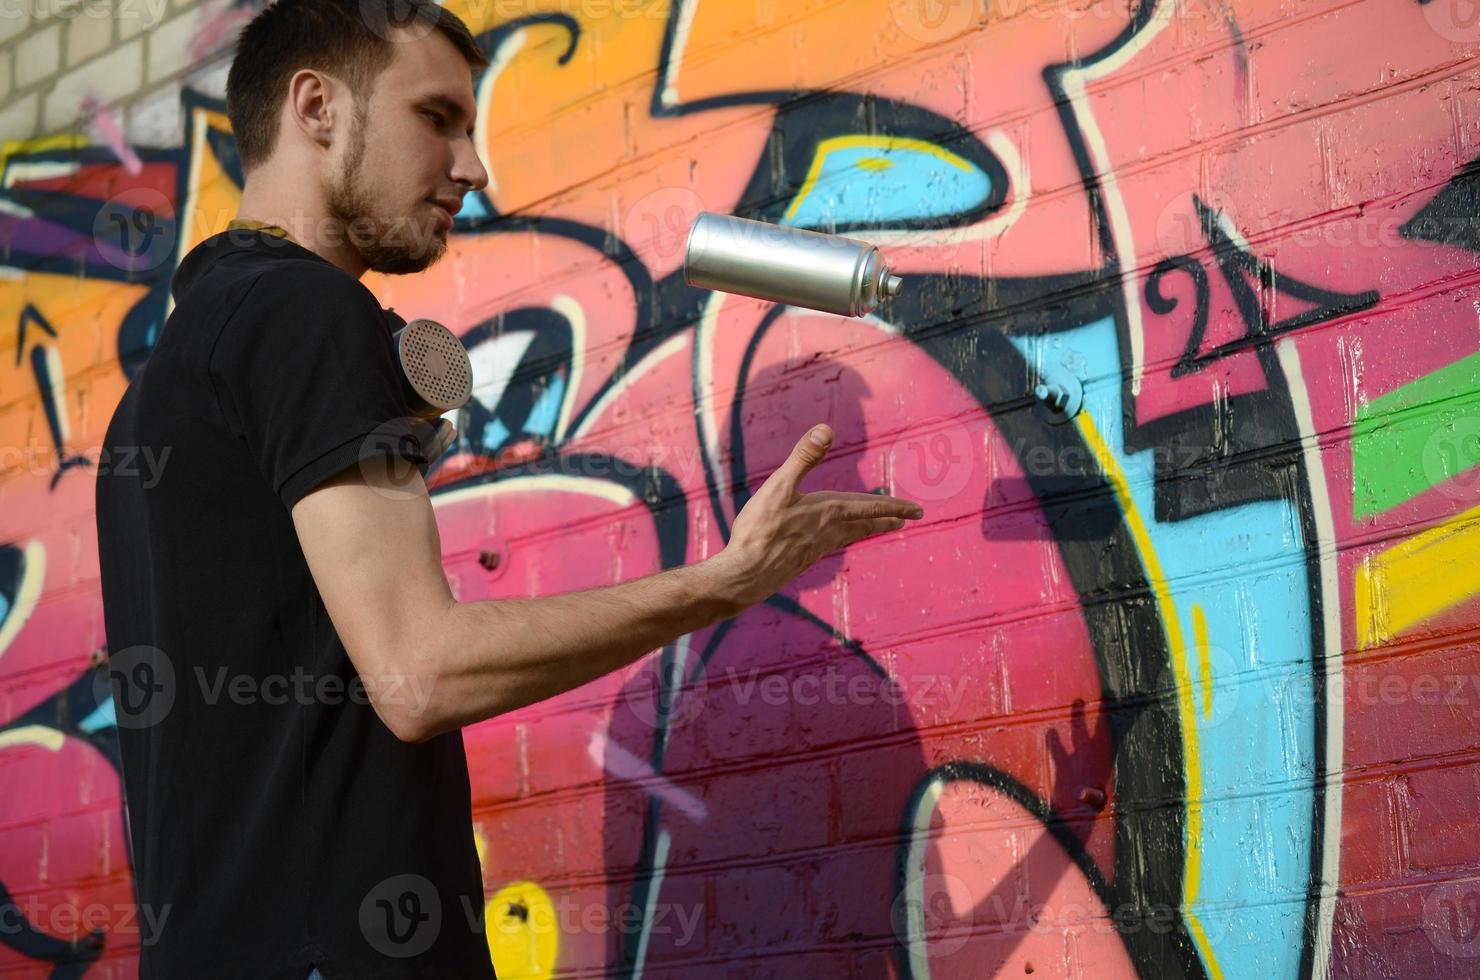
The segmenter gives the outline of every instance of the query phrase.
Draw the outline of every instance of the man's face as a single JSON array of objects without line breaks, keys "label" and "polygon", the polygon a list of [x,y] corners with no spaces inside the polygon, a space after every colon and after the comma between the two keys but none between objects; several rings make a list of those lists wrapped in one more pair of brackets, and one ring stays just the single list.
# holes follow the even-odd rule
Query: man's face
[{"label": "man's face", "polygon": [[488,175],[477,155],[471,135],[476,109],[467,62],[439,31],[411,40],[397,34],[392,61],[376,79],[368,96],[357,93],[352,127],[342,145],[327,192],[328,215],[343,226],[346,239],[359,250],[369,269],[386,274],[410,274],[424,270],[443,256],[452,222],[443,205],[459,207],[466,192],[486,186]]}]

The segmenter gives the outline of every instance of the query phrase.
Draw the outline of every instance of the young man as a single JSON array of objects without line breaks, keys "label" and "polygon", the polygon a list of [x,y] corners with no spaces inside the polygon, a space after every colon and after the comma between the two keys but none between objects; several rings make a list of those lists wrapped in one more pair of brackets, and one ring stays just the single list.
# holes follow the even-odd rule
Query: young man
[{"label": "young man", "polygon": [[440,258],[461,196],[488,183],[473,143],[473,72],[487,63],[464,24],[435,4],[414,0],[415,19],[391,23],[384,1],[277,0],[244,30],[228,80],[228,109],[246,179],[238,222],[189,252],[171,282],[176,305],[150,356],[120,401],[105,437],[110,454],[135,447],[169,448],[168,465],[150,482],[116,471],[97,480],[97,518],[106,627],[123,757],[137,900],[160,929],[143,937],[140,976],[154,978],[412,978],[492,978],[461,727],[574,688],[770,595],[828,552],[921,515],[914,503],[865,493],[798,493],[798,482],[824,455],[831,433],[819,425],[738,514],[727,548],[711,559],[612,587],[539,599],[458,603],[442,571],[437,527],[423,478],[431,453],[414,438],[391,334],[397,325],[358,278],[367,270],[414,274]]}]

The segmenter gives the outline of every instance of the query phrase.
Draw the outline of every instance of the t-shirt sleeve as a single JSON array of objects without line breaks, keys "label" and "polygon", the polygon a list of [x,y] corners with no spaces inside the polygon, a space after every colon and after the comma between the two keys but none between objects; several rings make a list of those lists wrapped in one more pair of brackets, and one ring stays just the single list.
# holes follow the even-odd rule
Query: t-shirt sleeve
[{"label": "t-shirt sleeve", "polygon": [[212,383],[227,423],[245,443],[266,480],[289,510],[314,487],[352,465],[402,466],[413,463],[425,475],[428,462],[413,426],[388,320],[371,292],[336,267],[296,262],[263,274],[255,281],[218,336],[209,359]]}]

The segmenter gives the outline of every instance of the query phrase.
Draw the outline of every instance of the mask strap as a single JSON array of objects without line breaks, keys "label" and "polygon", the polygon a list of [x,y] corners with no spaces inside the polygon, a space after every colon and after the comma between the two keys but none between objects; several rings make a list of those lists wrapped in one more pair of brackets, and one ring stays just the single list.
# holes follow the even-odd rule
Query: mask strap
[{"label": "mask strap", "polygon": [[227,230],[260,230],[271,235],[293,241],[292,237],[282,228],[273,224],[247,219],[235,219],[228,223]]}]

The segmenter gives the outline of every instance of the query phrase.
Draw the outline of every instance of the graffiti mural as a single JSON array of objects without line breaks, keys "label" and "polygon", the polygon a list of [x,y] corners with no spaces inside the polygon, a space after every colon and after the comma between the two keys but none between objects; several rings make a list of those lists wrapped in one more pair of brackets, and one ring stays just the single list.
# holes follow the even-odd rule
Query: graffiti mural
[{"label": "graffiti mural", "polygon": [[[1475,817],[1480,529],[1480,36],[1423,3],[1156,0],[1126,4],[636,3],[585,11],[537,1],[512,21],[471,0],[453,0],[493,61],[474,81],[489,188],[464,203],[445,259],[418,277],[364,279],[385,305],[441,321],[463,337],[476,371],[457,446],[429,473],[449,580],[461,601],[553,594],[629,580],[717,553],[740,509],[809,423],[828,420],[838,439],[803,489],[883,490],[925,503],[924,522],[831,555],[768,601],[583,688],[465,730],[492,957],[500,976],[1268,977],[1469,976],[1480,950]],[[2,445],[25,448],[0,482],[1,886],[0,972],[15,976],[126,977],[147,923],[125,921],[130,884],[112,707],[93,667],[105,657],[90,507],[103,427],[169,314],[168,282],[179,259],[233,216],[242,180],[221,101],[187,87],[181,146],[115,149],[68,138],[6,148],[0,319],[17,324]],[[687,287],[680,266],[688,224],[707,209],[876,242],[907,287],[856,321]],[[1034,390],[1072,392],[1073,412],[1056,412]],[[77,904],[109,911],[86,923],[54,912]]]}]

